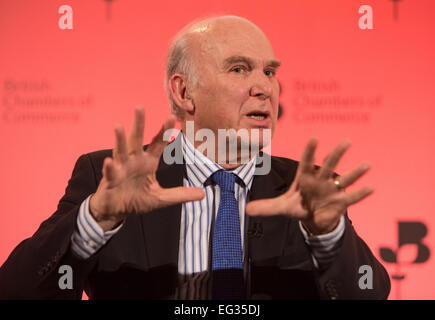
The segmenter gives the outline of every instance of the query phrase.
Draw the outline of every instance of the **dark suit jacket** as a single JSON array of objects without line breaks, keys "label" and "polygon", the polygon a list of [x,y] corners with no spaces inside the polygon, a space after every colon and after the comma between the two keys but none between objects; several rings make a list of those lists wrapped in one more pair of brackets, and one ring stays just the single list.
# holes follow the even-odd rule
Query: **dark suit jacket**
[{"label": "dark suit jacket", "polygon": [[[64,195],[59,202],[57,211],[43,223],[32,237],[21,242],[13,251],[0,269],[0,298],[19,299],[80,299],[84,289],[91,299],[127,298],[132,299],[172,299],[177,285],[181,204],[157,210],[140,216],[128,216],[124,225],[97,253],[85,260],[76,257],[70,248],[70,239],[75,229],[79,207],[83,200],[96,190],[102,175],[102,166],[104,158],[111,156],[111,150],[104,150],[83,155],[78,159]],[[299,228],[297,220],[282,216],[268,217],[251,217],[248,221],[248,231],[245,237],[248,255],[247,299],[387,299],[390,289],[389,275],[356,232],[347,216],[342,244],[339,254],[327,270],[319,271],[314,267],[308,247]],[[261,176],[255,176],[250,193],[251,200],[278,196],[287,190],[295,176],[298,163],[287,158],[272,157],[270,174]],[[157,178],[162,187],[173,187],[183,185],[184,164],[167,165],[161,160],[157,172]],[[361,276],[358,272],[360,265],[370,265],[373,270],[373,289],[360,289],[358,283]],[[58,283],[60,276],[59,267],[66,264],[73,268],[73,289],[60,289]]]}]

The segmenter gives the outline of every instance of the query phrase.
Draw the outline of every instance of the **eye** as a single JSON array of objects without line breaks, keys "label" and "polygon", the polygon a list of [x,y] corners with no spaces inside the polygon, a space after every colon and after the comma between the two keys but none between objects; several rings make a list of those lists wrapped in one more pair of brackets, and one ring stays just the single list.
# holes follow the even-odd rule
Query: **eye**
[{"label": "eye", "polygon": [[276,75],[276,71],[274,70],[265,70],[264,73],[266,76],[271,77]]},{"label": "eye", "polygon": [[237,66],[233,68],[232,67],[231,72],[239,73],[239,74],[245,71],[246,71],[246,67],[242,66]]}]

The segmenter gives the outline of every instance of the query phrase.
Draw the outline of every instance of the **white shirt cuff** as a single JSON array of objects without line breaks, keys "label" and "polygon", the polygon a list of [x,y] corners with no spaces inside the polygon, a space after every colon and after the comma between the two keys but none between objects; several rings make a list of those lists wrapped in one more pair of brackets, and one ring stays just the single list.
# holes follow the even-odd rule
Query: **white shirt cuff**
[{"label": "white shirt cuff", "polygon": [[103,230],[91,215],[89,207],[89,202],[90,196],[88,196],[82,203],[79,209],[77,220],[76,229],[71,238],[71,246],[73,251],[80,257],[84,259],[88,258],[101,248],[124,224],[119,225],[116,229],[104,232]]},{"label": "white shirt cuff", "polygon": [[306,242],[310,247],[314,264],[317,268],[326,268],[334,259],[338,253],[343,235],[345,230],[345,217],[341,216],[339,223],[335,229],[329,233],[320,235],[313,236],[309,236],[307,232],[302,225],[301,221],[299,221],[299,225]]}]

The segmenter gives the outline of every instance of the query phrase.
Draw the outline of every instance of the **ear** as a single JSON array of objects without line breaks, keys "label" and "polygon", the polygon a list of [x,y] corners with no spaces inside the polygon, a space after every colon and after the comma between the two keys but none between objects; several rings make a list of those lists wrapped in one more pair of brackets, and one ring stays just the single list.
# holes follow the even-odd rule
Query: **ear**
[{"label": "ear", "polygon": [[185,75],[181,74],[173,74],[169,80],[169,86],[170,93],[175,104],[176,104],[183,110],[189,113],[194,113],[194,104],[192,98],[189,94],[187,88],[187,84]]}]

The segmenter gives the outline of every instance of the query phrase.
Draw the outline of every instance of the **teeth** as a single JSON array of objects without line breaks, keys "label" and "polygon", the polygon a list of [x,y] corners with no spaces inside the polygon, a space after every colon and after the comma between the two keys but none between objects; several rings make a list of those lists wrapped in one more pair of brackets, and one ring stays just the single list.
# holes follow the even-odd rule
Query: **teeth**
[{"label": "teeth", "polygon": [[265,118],[265,116],[263,115],[251,115],[248,117],[250,117],[257,120],[264,120]]}]

